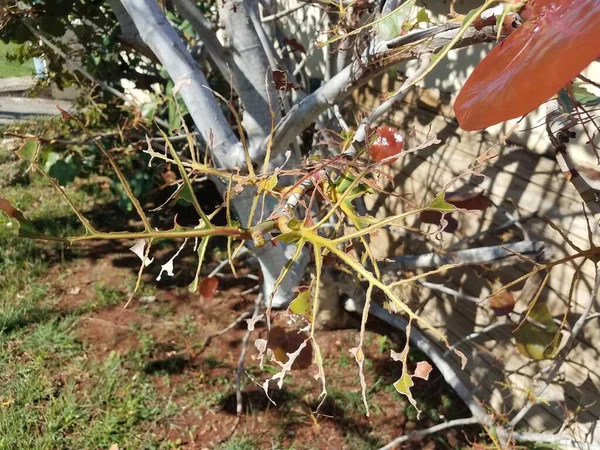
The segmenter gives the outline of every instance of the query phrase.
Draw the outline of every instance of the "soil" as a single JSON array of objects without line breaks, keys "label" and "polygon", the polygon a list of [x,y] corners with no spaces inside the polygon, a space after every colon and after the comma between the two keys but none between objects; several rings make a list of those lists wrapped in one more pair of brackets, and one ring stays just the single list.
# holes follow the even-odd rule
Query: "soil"
[{"label": "soil", "polygon": [[[61,265],[55,265],[47,276],[53,290],[51,297],[58,299],[53,307],[64,313],[82,308],[99,298],[98,289],[110,289],[115,298],[102,300],[107,304],[83,314],[74,326],[77,337],[86,344],[88,358],[103,360],[113,351],[124,355],[141,355],[145,374],[151,376],[158,391],[167,395],[180,407],[180,412],[167,424],[154,424],[152,432],[186,449],[206,449],[218,447],[240,436],[250,436],[256,448],[303,448],[326,449],[377,448],[398,436],[449,419],[469,416],[468,411],[434,370],[428,381],[417,381],[414,391],[418,403],[426,408],[418,421],[405,400],[391,385],[400,377],[400,364],[390,359],[390,348],[400,351],[404,343],[378,323],[370,324],[371,331],[367,331],[365,352],[368,362],[365,370],[370,412],[368,418],[363,407],[357,365],[348,350],[358,344],[358,330],[318,331],[316,337],[323,355],[328,394],[318,409],[322,384],[315,377],[318,369],[314,363],[307,369],[291,371],[280,390],[272,381],[269,392],[272,403],[258,384],[274,374],[275,364],[270,362],[260,371],[254,340],[266,337],[265,323],[258,324],[250,339],[245,360],[245,374],[242,380],[243,415],[236,416],[235,380],[242,340],[246,332],[246,321],[225,334],[213,338],[204,348],[206,338],[229,325],[245,312],[253,310],[256,293],[242,294],[257,283],[252,279],[227,276],[221,280],[215,295],[208,299],[188,291],[189,272],[181,270],[172,280],[156,282],[156,271],[160,265],[156,261],[143,279],[142,291],[123,309],[135,281],[138,262],[125,244],[97,244],[75,251],[77,257]],[[476,431],[452,430],[436,436],[414,441],[398,448],[415,449],[457,448],[477,436]],[[175,249],[166,249],[157,258],[166,261]],[[192,255],[190,249],[176,265],[176,269]],[[216,263],[210,263],[204,270],[209,271]]]}]

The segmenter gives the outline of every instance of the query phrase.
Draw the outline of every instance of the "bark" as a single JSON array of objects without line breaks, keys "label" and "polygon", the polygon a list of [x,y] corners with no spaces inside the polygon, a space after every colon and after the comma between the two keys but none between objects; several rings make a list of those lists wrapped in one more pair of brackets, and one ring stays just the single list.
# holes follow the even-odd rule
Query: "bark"
[{"label": "bark", "polygon": [[[155,0],[120,0],[135,24],[141,37],[166,69],[176,86],[181,86],[179,92],[185,103],[193,120],[205,142],[210,143],[214,160],[218,167],[228,169],[245,168],[244,152],[240,142],[234,134],[220,108],[214,95],[208,88],[208,81],[187,50],[185,44],[168,21]],[[265,298],[269,298],[273,290],[274,282],[289,259],[294,247],[275,246],[268,244],[262,248],[253,250],[259,260],[263,273]],[[284,280],[274,297],[273,304],[277,306],[285,304],[293,298],[292,290],[296,285],[303,273],[306,262],[305,256]],[[232,205],[241,222],[247,224],[253,193],[246,189],[232,199]],[[221,180],[217,180],[217,186],[222,192],[227,188]],[[258,108],[265,105],[253,105]]]}]

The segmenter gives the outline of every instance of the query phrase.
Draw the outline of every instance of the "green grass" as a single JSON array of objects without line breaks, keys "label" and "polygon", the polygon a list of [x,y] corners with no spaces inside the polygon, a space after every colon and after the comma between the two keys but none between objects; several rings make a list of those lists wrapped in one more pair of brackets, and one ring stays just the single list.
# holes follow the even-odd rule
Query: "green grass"
[{"label": "green grass", "polygon": [[32,60],[25,62],[23,65],[16,61],[12,61],[7,58],[7,54],[13,51],[19,44],[7,43],[0,41],[0,78],[18,77],[25,76],[30,76],[34,74],[34,66]]},{"label": "green grass", "polygon": [[[0,346],[0,449],[107,449],[114,444],[127,449],[148,449],[171,448],[171,444],[158,437],[156,424],[168,429],[169,420],[179,409],[166,394],[157,392],[150,376],[144,374],[141,358],[137,355],[125,357],[112,352],[105,360],[87,357],[88,348],[78,340],[74,331],[81,315],[90,311],[90,305],[70,313],[56,310],[51,288],[44,279],[50,264],[61,264],[61,246],[15,238],[6,225],[0,227]],[[66,219],[70,210],[43,180],[25,178],[20,182],[12,182],[1,194],[24,211],[32,221],[42,221],[57,234],[74,233],[78,227],[74,221]],[[98,285],[91,308],[104,308],[122,301],[122,294],[108,286]],[[68,189],[76,203],[84,204],[84,194]],[[0,163],[0,177],[4,166]]]}]

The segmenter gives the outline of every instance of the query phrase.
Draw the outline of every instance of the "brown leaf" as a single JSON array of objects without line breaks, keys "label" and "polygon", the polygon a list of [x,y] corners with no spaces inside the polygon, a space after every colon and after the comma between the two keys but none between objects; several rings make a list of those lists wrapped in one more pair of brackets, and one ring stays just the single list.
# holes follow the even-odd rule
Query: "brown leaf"
[{"label": "brown leaf", "polygon": [[302,53],[306,53],[306,51],[303,45],[298,41],[294,38],[290,38],[284,37],[284,43],[288,45],[295,51],[301,52]]},{"label": "brown leaf", "polygon": [[[287,354],[295,353],[300,346],[309,337],[303,332],[298,332],[295,330],[286,331],[281,326],[275,326],[270,329],[267,345],[267,347],[273,351],[274,358],[281,363],[286,363],[289,359]],[[295,359],[292,365],[292,370],[301,370],[309,367],[312,362],[312,346],[309,342]]]},{"label": "brown leaf", "polygon": [[464,193],[454,192],[447,192],[445,195],[445,200],[449,203],[460,209],[471,210],[477,210],[482,211],[491,206],[491,201],[481,193],[476,193],[468,192]]},{"label": "brown leaf", "polygon": [[19,219],[23,217],[23,214],[17,209],[7,200],[3,198],[0,198],[0,210],[4,211],[9,218],[14,218]]},{"label": "brown leaf", "polygon": [[494,312],[496,316],[503,316],[507,315],[514,310],[515,302],[514,297],[511,293],[506,290],[504,290],[490,297],[489,302],[489,306]]},{"label": "brown leaf", "polygon": [[288,81],[288,75],[286,71],[276,70],[276,69],[272,71],[273,76],[273,80],[275,85],[276,90],[285,90],[292,89],[297,90],[301,87],[293,83]]},{"label": "brown leaf", "polygon": [[457,230],[458,226],[458,221],[454,218],[448,213],[445,214],[439,211],[426,210],[421,212],[419,216],[421,222],[426,223],[442,226],[445,225],[443,231],[449,233],[453,233]]},{"label": "brown leaf", "polygon": [[218,287],[219,283],[217,278],[213,277],[208,277],[203,279],[200,283],[199,287],[199,291],[202,297],[206,299],[209,299],[213,297]]},{"label": "brown leaf", "polygon": [[413,377],[417,377],[426,380],[428,380],[430,372],[432,371],[432,367],[430,363],[426,361],[421,361],[417,363],[413,376]]}]

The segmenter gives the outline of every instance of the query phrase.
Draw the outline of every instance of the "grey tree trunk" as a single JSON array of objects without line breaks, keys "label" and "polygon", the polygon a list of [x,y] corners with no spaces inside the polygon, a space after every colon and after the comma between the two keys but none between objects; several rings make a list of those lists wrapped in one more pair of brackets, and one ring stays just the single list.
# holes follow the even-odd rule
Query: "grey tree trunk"
[{"label": "grey tree trunk", "polygon": [[[217,166],[224,169],[245,168],[246,164],[243,147],[222,112],[213,93],[208,88],[208,83],[202,71],[196,64],[183,42],[155,0],[121,0],[122,4],[133,21],[142,39],[164,66],[175,85],[181,85],[179,92],[185,103],[196,126],[206,142],[211,142],[214,159]],[[237,66],[244,67],[262,80],[262,84],[256,85],[257,79],[247,84],[247,88],[257,91],[251,95],[245,92],[246,98],[256,97],[256,101],[248,100],[245,124],[251,131],[254,163],[263,163],[258,158],[264,154],[257,142],[262,142],[269,134],[271,125],[269,105],[264,100],[268,98],[264,72],[259,76],[255,74],[266,68],[263,48],[257,46],[258,39],[251,41],[251,25],[241,16],[235,19],[230,18],[234,30],[229,30],[235,35],[239,31],[245,39],[236,38],[231,41],[245,48],[231,50],[240,53],[234,60]],[[275,281],[293,253],[295,247],[267,243],[264,247],[252,249],[259,260],[263,273],[265,299],[273,295],[273,306],[283,306],[293,298],[293,289],[301,279],[307,262],[307,254],[303,256],[286,277],[277,292],[273,292]],[[248,188],[242,193],[232,198],[232,205],[241,222],[246,224],[249,218],[253,192]],[[277,101],[277,95],[271,85],[270,101]],[[216,183],[222,192],[227,188],[222,181]],[[269,119],[268,130],[265,118],[268,114]],[[254,63],[261,66],[252,69]]]}]

